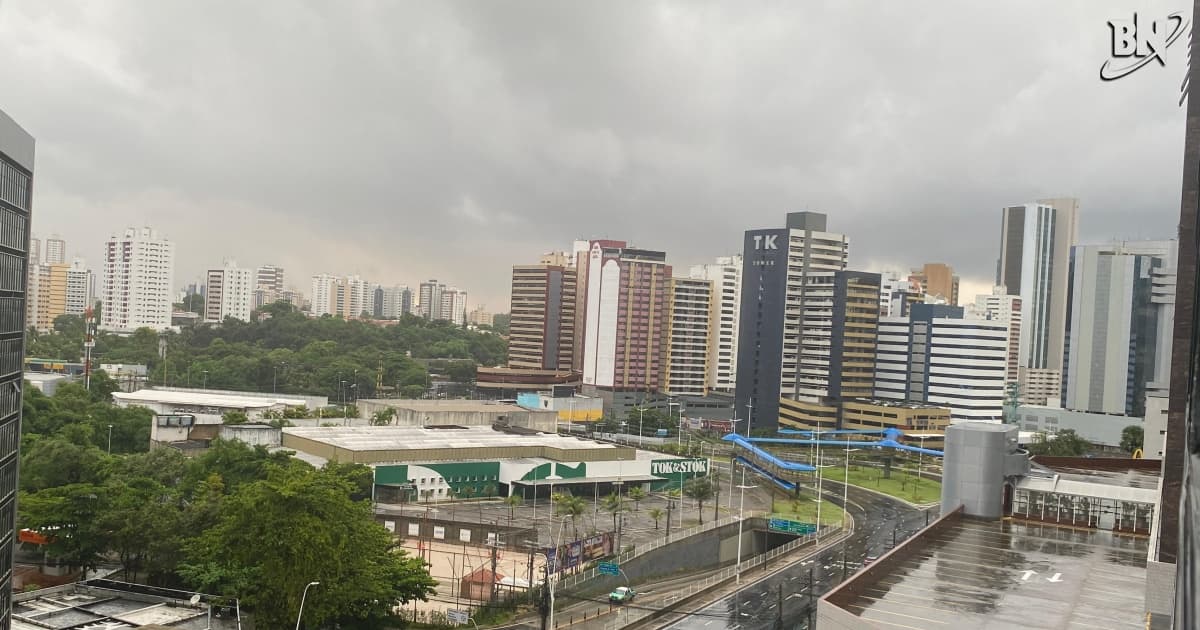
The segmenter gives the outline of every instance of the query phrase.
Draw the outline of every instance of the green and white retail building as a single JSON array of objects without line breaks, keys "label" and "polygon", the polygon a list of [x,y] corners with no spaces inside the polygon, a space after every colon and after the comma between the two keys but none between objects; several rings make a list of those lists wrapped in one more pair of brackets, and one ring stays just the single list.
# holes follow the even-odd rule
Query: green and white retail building
[{"label": "green and white retail building", "polygon": [[384,502],[518,495],[529,498],[568,489],[576,493],[608,493],[620,485],[627,489],[637,485],[651,491],[677,487],[691,478],[708,474],[709,462],[706,458],[683,458],[577,437],[520,430],[454,426],[355,426],[347,427],[290,427],[283,429],[282,445],[313,461],[355,462],[373,467],[377,497]]}]

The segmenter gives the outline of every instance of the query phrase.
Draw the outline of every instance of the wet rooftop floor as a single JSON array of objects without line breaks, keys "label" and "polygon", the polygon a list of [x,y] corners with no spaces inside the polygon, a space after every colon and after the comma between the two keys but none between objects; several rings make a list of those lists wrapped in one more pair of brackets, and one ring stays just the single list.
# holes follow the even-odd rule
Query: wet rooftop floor
[{"label": "wet rooftop floor", "polygon": [[878,581],[861,586],[856,597],[843,607],[879,628],[968,628],[990,630],[1026,629],[1145,628],[1143,613],[1147,540],[1103,532],[1007,521],[987,522],[964,520],[924,541]]}]

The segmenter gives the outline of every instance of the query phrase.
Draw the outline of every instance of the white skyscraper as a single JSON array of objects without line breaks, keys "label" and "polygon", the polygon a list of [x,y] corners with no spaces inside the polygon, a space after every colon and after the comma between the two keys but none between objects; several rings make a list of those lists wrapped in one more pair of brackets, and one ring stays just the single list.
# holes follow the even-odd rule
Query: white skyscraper
[{"label": "white skyscraper", "polygon": [[86,263],[81,258],[74,258],[67,272],[66,314],[82,315],[94,301],[95,285],[94,273],[86,267]]},{"label": "white skyscraper", "polygon": [[1077,239],[1079,200],[1071,198],[1057,198],[1002,209],[1001,248],[997,269],[997,286],[1006,286],[1009,293],[1022,297],[1022,318],[1019,354],[1019,376],[1022,400],[1026,404],[1040,405],[1059,401],[1066,339],[1070,253]]},{"label": "white skyscraper", "polygon": [[42,261],[45,264],[61,264],[65,263],[65,254],[66,246],[64,240],[56,236],[45,239],[45,246],[44,257]]},{"label": "white skyscraper", "polygon": [[312,276],[311,284],[311,315],[318,316],[328,315],[333,313],[332,302],[331,298],[337,277],[327,274],[320,274]]},{"label": "white skyscraper", "polygon": [[460,326],[465,323],[467,303],[467,292],[451,287],[441,292],[440,296],[441,306],[439,312],[432,319],[439,319],[449,321],[454,324]]},{"label": "white skyscraper", "polygon": [[1006,383],[1014,383],[1018,381],[1019,371],[1019,348],[1021,332],[1021,300],[1020,296],[1008,294],[1007,289],[1002,286],[996,286],[990,294],[976,296],[974,305],[967,307],[967,314],[976,318],[986,319],[1008,323],[1009,331],[1006,377]]},{"label": "white skyscraper", "polygon": [[435,279],[431,279],[421,283],[419,287],[419,315],[427,319],[442,319],[441,314],[443,301],[442,298],[442,293],[446,288],[445,284],[441,284]]},{"label": "white skyscraper", "polygon": [[208,270],[205,297],[205,322],[220,322],[229,317],[249,322],[253,303],[254,280],[252,270],[237,267],[236,261],[226,260],[222,268]]},{"label": "white skyscraper", "polygon": [[700,278],[671,278],[670,283],[669,325],[668,329],[666,390],[668,394],[702,396],[707,394],[708,360],[714,334],[713,321],[713,281]]},{"label": "white skyscraper", "polygon": [[1008,341],[1008,322],[966,318],[962,308],[945,305],[915,304],[907,318],[880,318],[876,351],[875,397],[933,403],[950,408],[952,418],[957,421],[1002,421]]},{"label": "white skyscraper", "polygon": [[102,328],[114,331],[131,331],[145,327],[157,330],[167,330],[171,324],[174,260],[174,244],[162,237],[151,227],[127,228],[122,235],[110,237],[106,243],[102,290]]},{"label": "white skyscraper", "polygon": [[715,319],[715,336],[710,348],[708,367],[708,389],[732,393],[736,387],[739,324],[741,297],[741,278],[743,270],[743,255],[725,257],[718,257],[714,263],[693,266],[689,274],[691,278],[710,280],[713,284]]}]

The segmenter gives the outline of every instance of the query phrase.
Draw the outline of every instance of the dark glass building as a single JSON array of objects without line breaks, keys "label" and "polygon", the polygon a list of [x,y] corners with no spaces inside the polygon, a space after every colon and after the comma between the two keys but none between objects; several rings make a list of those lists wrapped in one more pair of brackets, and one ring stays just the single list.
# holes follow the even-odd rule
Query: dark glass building
[{"label": "dark glass building", "polygon": [[0,110],[0,630],[8,630],[11,626],[13,561],[21,415],[22,407],[25,302],[35,143],[31,136]]}]

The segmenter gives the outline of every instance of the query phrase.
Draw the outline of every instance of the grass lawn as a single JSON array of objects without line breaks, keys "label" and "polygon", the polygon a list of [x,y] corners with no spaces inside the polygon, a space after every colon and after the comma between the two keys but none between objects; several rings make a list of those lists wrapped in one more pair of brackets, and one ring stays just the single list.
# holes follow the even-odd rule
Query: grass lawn
[{"label": "grass lawn", "polygon": [[[773,499],[772,515],[778,517],[805,523],[816,523],[817,507],[817,502],[813,500],[812,492],[802,492],[802,496],[796,500],[790,500],[779,497]],[[842,508],[824,499],[821,503],[821,522],[826,525],[836,525],[842,522],[843,514]]]},{"label": "grass lawn", "polygon": [[[941,494],[941,482],[923,478],[918,480],[914,472],[906,472],[893,468],[890,479],[883,479],[881,469],[872,467],[857,467],[852,464],[849,473],[849,484],[875,490],[913,503],[922,504],[937,502]],[[841,482],[844,476],[844,467],[823,468],[823,478]]]}]

